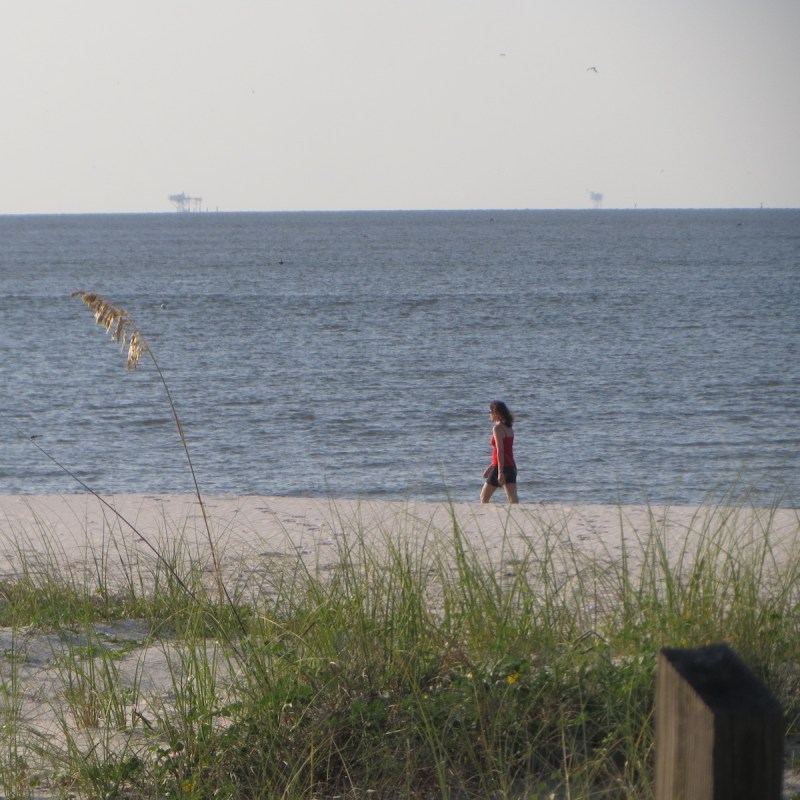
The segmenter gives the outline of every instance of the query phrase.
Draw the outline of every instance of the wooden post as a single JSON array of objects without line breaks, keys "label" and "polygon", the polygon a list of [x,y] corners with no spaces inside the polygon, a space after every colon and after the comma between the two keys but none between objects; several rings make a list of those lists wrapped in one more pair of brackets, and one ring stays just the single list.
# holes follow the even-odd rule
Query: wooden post
[{"label": "wooden post", "polygon": [[783,719],[779,703],[736,654],[726,645],[718,644],[696,649],[663,649],[658,656],[656,696],[656,800],[780,800],[783,776]]}]

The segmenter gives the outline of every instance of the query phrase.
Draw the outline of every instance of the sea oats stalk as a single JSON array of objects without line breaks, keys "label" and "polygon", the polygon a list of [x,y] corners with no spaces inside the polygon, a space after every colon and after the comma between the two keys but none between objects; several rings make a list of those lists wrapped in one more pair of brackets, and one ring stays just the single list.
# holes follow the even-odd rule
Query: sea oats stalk
[{"label": "sea oats stalk", "polygon": [[141,332],[125,310],[111,303],[95,293],[82,291],[72,292],[71,297],[79,297],[90,309],[94,314],[96,323],[104,328],[123,349],[127,346],[127,369],[132,370],[138,366],[143,355],[149,356],[165,392],[184,452],[193,483],[196,496],[202,515],[211,555],[220,603],[226,602],[235,609],[224,585],[209,521],[192,460],[189,451],[187,439],[169,387],[153,351],[147,344]]}]

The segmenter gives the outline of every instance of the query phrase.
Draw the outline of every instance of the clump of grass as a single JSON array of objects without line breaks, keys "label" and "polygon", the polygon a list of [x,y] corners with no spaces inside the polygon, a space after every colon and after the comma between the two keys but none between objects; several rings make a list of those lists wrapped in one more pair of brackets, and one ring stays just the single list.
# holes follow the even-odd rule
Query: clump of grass
[{"label": "clump of grass", "polygon": [[[760,550],[752,550],[739,538],[742,531],[728,526],[701,531],[694,559],[646,559],[660,531],[642,532],[643,552],[627,555],[643,564],[640,574],[623,577],[615,564],[582,556],[569,542],[568,531],[545,528],[527,536],[510,569],[467,543],[455,523],[453,530],[412,547],[408,532],[396,532],[377,546],[375,533],[349,528],[341,538],[339,568],[329,575],[299,572],[252,635],[270,680],[244,681],[231,723],[219,737],[227,785],[271,787],[262,794],[304,797],[359,796],[369,790],[389,796],[449,796],[456,789],[468,797],[507,796],[558,785],[578,796],[646,796],[651,784],[654,654],[680,631],[683,645],[725,640],[743,651],[766,611],[782,628],[779,639],[794,642],[796,590],[790,590],[798,562],[778,566],[767,576],[759,567],[770,548],[768,530]],[[742,627],[741,598],[726,591],[731,569],[758,588],[748,595],[752,627]],[[686,605],[697,602],[698,583],[705,585],[704,612],[686,625]],[[797,659],[797,644],[780,656]],[[641,590],[651,584],[655,595]]]}]

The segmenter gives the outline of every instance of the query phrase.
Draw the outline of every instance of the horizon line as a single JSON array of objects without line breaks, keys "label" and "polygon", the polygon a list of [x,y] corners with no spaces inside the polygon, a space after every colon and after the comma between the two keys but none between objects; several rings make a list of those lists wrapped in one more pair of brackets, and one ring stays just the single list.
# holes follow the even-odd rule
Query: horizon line
[{"label": "horizon line", "polygon": [[617,206],[600,208],[590,207],[469,207],[435,208],[406,208],[288,209],[208,209],[192,211],[166,210],[134,211],[38,211],[0,212],[0,217],[126,216],[167,216],[190,217],[224,214],[362,214],[419,213],[482,213],[535,212],[589,212],[594,213],[628,211],[784,211],[800,210],[800,206],[757,206]]}]

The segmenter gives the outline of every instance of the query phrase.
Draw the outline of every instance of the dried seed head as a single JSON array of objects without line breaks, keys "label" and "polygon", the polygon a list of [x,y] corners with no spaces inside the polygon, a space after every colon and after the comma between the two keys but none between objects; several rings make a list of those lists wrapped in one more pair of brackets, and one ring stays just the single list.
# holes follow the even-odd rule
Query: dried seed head
[{"label": "dried seed head", "polygon": [[124,348],[127,341],[128,348],[127,369],[135,369],[141,359],[142,354],[147,351],[147,346],[141,334],[129,317],[124,309],[114,306],[99,295],[89,292],[76,291],[72,293],[71,297],[79,296],[94,314],[96,323],[112,334],[112,338]]}]

